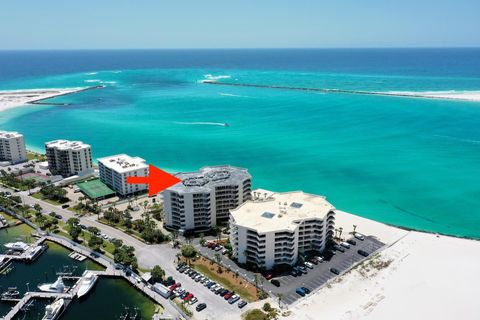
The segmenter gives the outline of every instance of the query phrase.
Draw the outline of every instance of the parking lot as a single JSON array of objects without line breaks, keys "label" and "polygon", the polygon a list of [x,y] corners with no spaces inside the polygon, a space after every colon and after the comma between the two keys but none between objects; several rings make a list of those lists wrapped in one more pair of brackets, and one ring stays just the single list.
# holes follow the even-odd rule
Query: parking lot
[{"label": "parking lot", "polygon": [[356,240],[356,245],[352,245],[350,249],[345,249],[344,253],[338,251],[333,255],[329,261],[324,261],[313,266],[313,269],[308,269],[308,273],[295,277],[292,275],[286,275],[274,278],[280,282],[280,287],[276,287],[266,280],[264,283],[264,289],[270,294],[276,295],[280,292],[283,296],[282,301],[287,304],[291,304],[302,297],[295,290],[300,287],[305,287],[311,290],[312,293],[323,285],[329,280],[337,276],[329,270],[332,268],[336,268],[342,273],[350,268],[356,263],[367,258],[357,253],[361,249],[371,254],[385,245],[385,244],[370,236],[366,236],[364,241]]},{"label": "parking lot", "polygon": [[[235,319],[240,318],[241,313],[249,309],[250,303],[242,309],[237,307],[238,302],[234,304],[230,304],[220,296],[215,294],[203,285],[193,280],[187,275],[179,272],[175,269],[176,265],[176,255],[179,251],[170,247],[172,245],[162,244],[145,247],[137,251],[139,260],[143,262],[142,266],[145,268],[153,268],[154,265],[160,265],[165,271],[167,276],[172,276],[176,282],[180,282],[184,289],[194,294],[198,300],[196,304],[187,307],[193,312],[195,319],[221,319],[227,314]],[[207,308],[199,312],[195,310],[196,306],[201,303],[207,303]]]}]

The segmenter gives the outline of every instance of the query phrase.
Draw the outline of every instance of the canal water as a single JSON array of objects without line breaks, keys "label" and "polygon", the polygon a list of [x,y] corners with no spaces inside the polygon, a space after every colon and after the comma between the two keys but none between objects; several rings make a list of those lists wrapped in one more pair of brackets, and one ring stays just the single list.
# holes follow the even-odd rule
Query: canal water
[{"label": "canal water", "polygon": [[[132,315],[136,313],[138,319],[151,319],[156,309],[156,304],[128,284],[125,280],[100,278],[95,286],[85,299],[80,300],[74,299],[60,319],[64,320],[85,319],[89,317],[93,319],[118,319],[127,312]],[[74,275],[81,275],[86,269],[93,270],[101,270],[105,268],[89,259],[79,262],[68,257],[71,251],[55,243],[47,242],[49,248],[38,258],[33,263],[13,262],[9,272],[0,275],[0,292],[15,286],[22,296],[28,290],[37,292],[37,286],[42,283],[50,283],[56,280],[58,272],[70,272]],[[20,241],[29,242],[34,242],[35,238],[31,236],[33,229],[23,223],[22,225],[0,230],[0,251],[4,252],[4,244],[8,242]],[[16,319],[42,319],[45,311],[45,306],[52,301],[38,299],[30,306],[28,311],[19,313]],[[14,306],[14,302],[2,302],[0,304],[0,316],[4,316]],[[68,281],[64,281],[66,285],[72,285]]]}]

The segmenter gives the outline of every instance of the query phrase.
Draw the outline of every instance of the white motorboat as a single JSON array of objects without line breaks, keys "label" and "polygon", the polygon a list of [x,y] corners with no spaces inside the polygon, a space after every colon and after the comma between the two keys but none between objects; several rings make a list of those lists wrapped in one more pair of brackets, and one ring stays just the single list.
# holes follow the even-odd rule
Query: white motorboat
[{"label": "white motorboat", "polygon": [[4,244],[5,247],[10,250],[18,251],[22,251],[22,252],[28,249],[29,247],[30,246],[26,243],[19,241],[20,242],[8,243]]},{"label": "white motorboat", "polygon": [[65,304],[64,299],[59,299],[57,300],[51,304],[46,306],[45,314],[42,320],[54,320],[58,318],[62,312]]},{"label": "white motorboat", "polygon": [[98,275],[97,275],[92,272],[88,270],[86,270],[83,274],[81,280],[80,279],[79,289],[77,293],[77,297],[80,298],[85,295],[89,292],[96,282],[98,278]]},{"label": "white motorboat", "polygon": [[46,292],[63,293],[65,290],[65,286],[61,277],[58,277],[56,281],[53,283],[46,283],[38,285],[38,289],[41,291]]}]

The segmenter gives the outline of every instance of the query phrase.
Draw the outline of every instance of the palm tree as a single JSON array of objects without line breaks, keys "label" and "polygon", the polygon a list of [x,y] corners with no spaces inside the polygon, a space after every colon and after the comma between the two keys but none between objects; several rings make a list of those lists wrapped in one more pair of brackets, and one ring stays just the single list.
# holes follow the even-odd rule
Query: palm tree
[{"label": "palm tree", "polygon": [[220,262],[221,264],[221,255],[219,253],[215,253],[214,257],[216,262],[217,262],[218,266],[218,270],[221,271]]},{"label": "palm tree", "polygon": [[258,288],[259,276],[256,272],[254,275],[254,281],[257,293],[258,295]]},{"label": "palm tree", "polygon": [[279,293],[276,295],[278,299],[278,303],[280,309],[281,307],[281,302],[283,298],[283,294],[281,293]]},{"label": "palm tree", "polygon": [[355,235],[356,231],[357,225],[353,225],[353,235]]},{"label": "palm tree", "polygon": [[339,227],[338,229],[339,233],[339,237],[341,240],[341,236],[343,231],[343,227]]}]

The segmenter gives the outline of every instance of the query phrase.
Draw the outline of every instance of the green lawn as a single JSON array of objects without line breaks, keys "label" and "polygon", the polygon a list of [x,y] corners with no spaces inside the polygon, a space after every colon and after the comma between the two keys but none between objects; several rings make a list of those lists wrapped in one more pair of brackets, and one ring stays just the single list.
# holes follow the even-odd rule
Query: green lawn
[{"label": "green lawn", "polygon": [[45,199],[41,193],[39,192],[36,193],[31,195],[34,197],[34,198],[42,200],[49,203],[53,205],[61,205],[63,204],[58,201],[49,199]]},{"label": "green lawn", "polygon": [[242,286],[231,283],[229,280],[222,277],[217,273],[210,270],[207,266],[198,264],[193,264],[194,269],[195,269],[212,280],[220,284],[227,289],[233,291],[244,299],[250,302],[258,300],[254,296],[243,287]]}]

